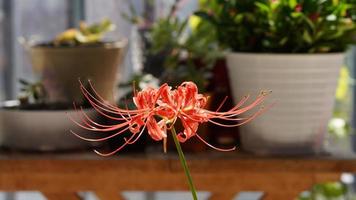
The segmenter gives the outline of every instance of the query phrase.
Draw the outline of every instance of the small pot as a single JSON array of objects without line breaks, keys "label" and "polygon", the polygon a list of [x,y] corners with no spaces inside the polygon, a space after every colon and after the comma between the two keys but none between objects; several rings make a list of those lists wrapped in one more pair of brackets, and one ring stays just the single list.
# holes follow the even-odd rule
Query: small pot
[{"label": "small pot", "polygon": [[[3,146],[13,149],[36,151],[52,151],[75,150],[88,148],[88,143],[78,138],[69,132],[72,130],[78,133],[83,133],[83,130],[76,125],[69,119],[68,114],[79,120],[77,111],[73,110],[20,110],[12,107],[3,106],[0,110],[0,130]],[[95,114],[94,110],[89,109],[84,112],[95,120]],[[9,101],[4,104],[18,105],[17,101]]]},{"label": "small pot", "polygon": [[36,74],[40,77],[48,94],[48,103],[55,103],[62,102],[66,103],[75,101],[82,104],[83,98],[79,86],[78,79],[80,78],[84,83],[90,79],[95,86],[95,88],[102,97],[109,101],[114,102],[113,95],[113,91],[116,84],[119,65],[120,65],[123,59],[124,51],[127,41],[123,39],[122,41],[110,43],[101,43],[97,45],[69,47],[57,47],[46,45],[35,45],[30,47],[29,50],[30,55],[34,72]]}]

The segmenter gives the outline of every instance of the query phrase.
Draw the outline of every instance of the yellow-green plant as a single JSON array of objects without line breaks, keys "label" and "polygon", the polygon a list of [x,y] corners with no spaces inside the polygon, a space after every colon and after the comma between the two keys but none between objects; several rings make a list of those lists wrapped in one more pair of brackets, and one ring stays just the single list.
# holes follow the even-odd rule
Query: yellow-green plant
[{"label": "yellow-green plant", "polygon": [[84,44],[88,44],[97,43],[101,41],[105,34],[106,33],[115,29],[115,25],[108,19],[105,19],[101,21],[102,22],[91,24],[93,25],[88,25],[84,22],[80,22],[79,28],[77,29],[74,28],[66,30],[58,35],[57,36],[53,42],[54,46],[68,45],[72,46]]}]

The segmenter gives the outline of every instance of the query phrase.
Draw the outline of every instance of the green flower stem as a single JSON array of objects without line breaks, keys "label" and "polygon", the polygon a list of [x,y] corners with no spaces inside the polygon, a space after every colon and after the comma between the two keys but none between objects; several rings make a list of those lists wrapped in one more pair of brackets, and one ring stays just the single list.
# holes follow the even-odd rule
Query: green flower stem
[{"label": "green flower stem", "polygon": [[173,126],[171,130],[173,138],[173,139],[178,153],[181,164],[184,170],[186,176],[188,180],[189,186],[190,189],[194,200],[198,200],[195,187],[194,186],[192,178],[190,174],[190,172],[187,165],[186,160],[179,142],[177,136],[176,132],[174,127]]}]

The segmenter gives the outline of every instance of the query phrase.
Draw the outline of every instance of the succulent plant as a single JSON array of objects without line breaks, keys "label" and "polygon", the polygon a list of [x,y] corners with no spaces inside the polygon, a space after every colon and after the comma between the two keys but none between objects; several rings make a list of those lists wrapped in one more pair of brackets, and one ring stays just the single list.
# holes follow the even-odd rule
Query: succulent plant
[{"label": "succulent plant", "polygon": [[73,46],[83,44],[89,44],[96,43],[100,42],[105,34],[106,33],[115,29],[115,25],[108,19],[105,19],[101,21],[102,22],[91,24],[93,25],[88,25],[84,22],[80,22],[79,28],[77,29],[74,28],[66,30],[58,35],[57,36],[53,42],[54,46],[68,45]]}]

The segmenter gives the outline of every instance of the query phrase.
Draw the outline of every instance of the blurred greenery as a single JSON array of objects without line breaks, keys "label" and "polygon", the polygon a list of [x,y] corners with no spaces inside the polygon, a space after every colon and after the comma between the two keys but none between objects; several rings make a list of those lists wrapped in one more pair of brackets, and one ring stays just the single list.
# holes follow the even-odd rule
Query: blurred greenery
[{"label": "blurred greenery", "polygon": [[356,26],[353,20],[355,20],[355,0],[250,0],[200,0],[204,7],[195,13],[198,16],[212,24],[218,32],[218,39],[220,44],[230,48],[234,51],[251,52],[304,53],[337,52],[344,51],[349,43],[353,42]]},{"label": "blurred greenery", "polygon": [[339,78],[338,85],[336,92],[336,99],[334,108],[333,117],[329,122],[328,127],[328,132],[331,134],[340,138],[344,137],[350,134],[351,129],[350,124],[350,120],[351,112],[350,114],[351,100],[350,82],[351,80],[350,73],[349,69],[345,66],[344,65],[341,69]]},{"label": "blurred greenery", "polygon": [[297,200],[351,200],[347,195],[347,190],[346,186],[339,182],[328,182],[326,183],[316,184],[308,191],[301,193]]},{"label": "blurred greenery", "polygon": [[[178,1],[176,1],[171,7],[168,15],[164,17],[159,18],[150,25],[146,30],[145,35],[146,43],[145,54],[146,60],[154,57],[162,60],[162,65],[163,69],[158,77],[161,82],[165,82],[175,87],[184,81],[194,81],[202,92],[206,91],[209,83],[209,79],[211,76],[211,70],[216,60],[220,55],[216,38],[217,37],[217,33],[210,23],[205,22],[199,19],[195,16],[191,16],[185,19],[181,19],[175,15]],[[136,11],[131,11],[131,14],[123,14],[130,22],[139,24],[145,20],[139,16],[135,16]],[[153,72],[147,71],[149,73]]]},{"label": "blurred greenery", "polygon": [[181,20],[175,17],[161,18],[153,25],[148,38],[152,46],[148,50],[152,54],[161,54],[165,55],[163,64],[165,69],[161,78],[162,82],[166,82],[174,86],[178,85],[184,81],[194,81],[198,86],[201,91],[205,91],[211,74],[211,70],[216,60],[220,55],[217,51],[216,36],[214,31],[212,31],[211,24],[199,22],[193,27],[189,25],[192,18]]}]

